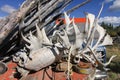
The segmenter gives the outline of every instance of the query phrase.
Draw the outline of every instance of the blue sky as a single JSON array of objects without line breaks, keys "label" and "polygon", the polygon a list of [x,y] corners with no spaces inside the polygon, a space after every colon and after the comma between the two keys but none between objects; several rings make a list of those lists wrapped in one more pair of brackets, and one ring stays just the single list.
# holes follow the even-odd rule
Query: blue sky
[{"label": "blue sky", "polygon": [[[73,16],[76,17],[85,17],[84,12],[88,12],[96,15],[96,17],[101,7],[102,2],[106,2],[103,10],[99,20],[101,22],[103,21],[107,23],[118,24],[120,24],[120,0],[91,0],[91,2],[83,6],[70,14],[72,18]],[[19,8],[23,1],[26,1],[24,0],[0,0],[0,18],[2,18],[8,15]],[[86,0],[73,0],[73,2],[68,6],[67,7],[65,10],[66,10],[73,7],[74,6],[78,4],[83,2],[84,1]]]}]

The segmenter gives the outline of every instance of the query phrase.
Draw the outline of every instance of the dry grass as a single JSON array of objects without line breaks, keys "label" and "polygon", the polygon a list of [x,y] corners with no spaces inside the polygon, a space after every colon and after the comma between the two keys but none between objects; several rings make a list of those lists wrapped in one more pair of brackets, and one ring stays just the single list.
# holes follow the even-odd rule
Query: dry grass
[{"label": "dry grass", "polygon": [[120,76],[117,75],[120,75],[120,45],[116,44],[112,45],[114,46],[110,46],[106,47],[107,57],[108,60],[112,55],[117,55],[117,57],[113,59],[112,63],[107,67],[111,69],[111,70],[112,71],[108,72],[108,77],[109,75],[108,80],[120,80]]},{"label": "dry grass", "polygon": [[110,46],[106,47],[107,57],[108,58],[109,58],[113,55],[117,55],[117,57],[112,61],[114,62],[118,61],[116,62],[120,61],[120,46],[116,45],[112,45],[114,46]]}]

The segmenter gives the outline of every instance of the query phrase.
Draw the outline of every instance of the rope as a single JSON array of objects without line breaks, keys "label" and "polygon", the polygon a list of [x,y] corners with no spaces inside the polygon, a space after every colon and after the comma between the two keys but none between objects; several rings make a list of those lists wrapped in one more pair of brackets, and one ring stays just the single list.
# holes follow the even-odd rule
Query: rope
[{"label": "rope", "polygon": [[71,69],[70,65],[71,53],[71,47],[70,47],[68,55],[68,69],[67,76],[67,80],[71,80],[70,77],[70,69]]}]

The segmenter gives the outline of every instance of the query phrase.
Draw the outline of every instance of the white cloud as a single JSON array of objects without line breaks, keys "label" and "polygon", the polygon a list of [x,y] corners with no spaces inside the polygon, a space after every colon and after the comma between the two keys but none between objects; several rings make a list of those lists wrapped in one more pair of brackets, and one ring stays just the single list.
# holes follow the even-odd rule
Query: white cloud
[{"label": "white cloud", "polygon": [[120,17],[112,16],[105,16],[107,17],[102,17],[99,19],[99,23],[103,22],[108,23],[110,23],[114,25],[120,25]]},{"label": "white cloud", "polygon": [[0,10],[1,10],[7,13],[13,13],[11,12],[15,11],[17,10],[13,7],[9,5],[5,5],[1,7]]},{"label": "white cloud", "polygon": [[120,0],[114,0],[113,4],[108,8],[111,10],[113,10],[120,11]]}]

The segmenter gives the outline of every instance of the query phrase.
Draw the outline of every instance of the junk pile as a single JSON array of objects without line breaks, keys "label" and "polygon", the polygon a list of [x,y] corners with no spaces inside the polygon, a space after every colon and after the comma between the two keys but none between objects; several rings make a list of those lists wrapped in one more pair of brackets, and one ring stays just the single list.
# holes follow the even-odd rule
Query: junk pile
[{"label": "junk pile", "polygon": [[[36,72],[41,70],[47,67],[50,67],[52,71],[59,72],[65,72],[67,80],[71,79],[72,72],[75,72],[81,74],[87,74],[90,80],[94,80],[97,68],[104,70],[104,66],[105,67],[110,64],[111,60],[117,55],[112,56],[108,62],[107,63],[103,63],[103,58],[101,57],[105,55],[100,56],[101,53],[97,52],[97,47],[108,45],[112,45],[112,39],[106,32],[98,23],[99,14],[97,18],[96,16],[90,13],[86,13],[86,22],[84,26],[84,31],[82,32],[80,31],[78,26],[75,24],[74,19],[70,19],[68,15],[69,13],[89,2],[91,0],[88,0],[80,4],[65,12],[60,11],[65,8],[72,0],[26,0],[21,6],[19,10],[6,17],[5,19],[1,20],[0,25],[1,25],[0,30],[0,48],[1,62],[5,65],[3,62],[13,60],[17,65],[17,70],[21,75],[21,80],[25,80],[25,77],[30,73],[34,71]],[[55,21],[59,19],[64,16],[66,24],[63,24],[62,20],[58,22],[60,23],[55,23],[57,22]],[[98,37],[97,41],[93,44],[94,40],[96,40],[94,36],[96,31],[98,35]]]}]

